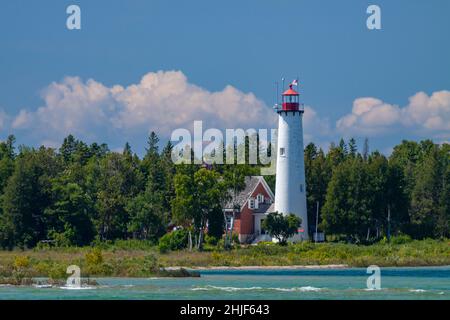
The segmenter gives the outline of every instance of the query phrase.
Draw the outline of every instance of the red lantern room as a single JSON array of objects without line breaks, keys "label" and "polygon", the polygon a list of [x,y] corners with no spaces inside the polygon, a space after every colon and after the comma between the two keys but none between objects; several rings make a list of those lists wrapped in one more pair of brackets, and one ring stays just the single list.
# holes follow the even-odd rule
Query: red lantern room
[{"label": "red lantern room", "polygon": [[282,95],[282,108],[278,110],[283,112],[288,111],[298,111],[303,112],[303,108],[300,108],[299,99],[299,93],[296,91],[292,89],[293,84],[289,84],[289,89],[285,91]]}]

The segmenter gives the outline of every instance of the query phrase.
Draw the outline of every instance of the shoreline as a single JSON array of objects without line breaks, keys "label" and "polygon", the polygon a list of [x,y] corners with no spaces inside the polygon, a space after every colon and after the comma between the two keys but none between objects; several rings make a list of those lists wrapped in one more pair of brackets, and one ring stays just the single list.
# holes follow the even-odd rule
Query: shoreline
[{"label": "shoreline", "polygon": [[[191,271],[219,271],[238,270],[247,271],[270,270],[303,270],[338,269],[342,270],[347,269],[362,268],[366,268],[364,267],[353,266],[346,264],[330,264],[328,265],[302,265],[280,266],[221,266],[199,267],[189,267],[181,266],[165,267],[166,270],[172,270],[185,269]],[[426,265],[404,266],[382,266],[379,268],[417,268],[450,267],[450,265],[446,264],[440,265]]]},{"label": "shoreline", "polygon": [[167,267],[164,269],[169,270],[173,270],[183,268],[189,270],[199,271],[206,270],[287,270],[318,269],[347,269],[352,268],[346,264],[331,264],[329,265],[302,265],[280,266],[219,266],[197,267],[180,267],[182,266]]}]

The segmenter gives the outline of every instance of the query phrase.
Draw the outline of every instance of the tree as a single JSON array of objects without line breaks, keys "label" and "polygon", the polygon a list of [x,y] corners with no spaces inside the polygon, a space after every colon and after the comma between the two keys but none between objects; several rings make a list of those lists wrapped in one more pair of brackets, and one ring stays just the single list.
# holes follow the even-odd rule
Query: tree
[{"label": "tree", "polygon": [[123,150],[123,154],[125,157],[132,158],[133,155],[130,144],[127,141],[126,143]]},{"label": "tree", "polygon": [[60,172],[60,167],[55,154],[53,150],[42,147],[38,150],[23,148],[17,158],[13,175],[9,179],[4,191],[2,204],[3,212],[0,225],[0,237],[3,247],[13,248],[15,245],[23,248],[35,246],[39,241],[45,239],[47,235],[48,226],[44,212],[45,208],[51,204],[51,180]]},{"label": "tree", "polygon": [[89,159],[89,158],[93,156],[91,148],[87,144],[80,140],[76,140],[73,135],[68,135],[64,140],[59,150],[59,153],[63,160],[66,164],[71,163],[77,163],[83,165],[85,165]]},{"label": "tree", "polygon": [[371,211],[368,234],[366,238],[370,238],[370,230],[376,230],[376,236],[379,237],[383,229],[387,231],[388,223],[388,213],[389,205],[388,192],[391,186],[388,184],[389,180],[389,168],[388,161],[385,156],[384,156],[378,152],[373,152],[366,161],[362,163],[363,166],[367,166],[367,173],[369,176],[370,186],[370,190],[373,200]]},{"label": "tree", "polygon": [[227,196],[227,184],[222,180],[217,172],[202,168],[197,171],[188,171],[184,173],[177,173],[175,177],[175,192],[176,196],[172,203],[174,217],[178,223],[187,226],[192,220],[194,229],[198,236],[197,247],[200,251],[202,248],[204,236],[204,231],[208,222],[215,226],[215,219],[219,219],[223,222],[223,215],[219,215],[217,211],[222,210],[223,199]]},{"label": "tree", "polygon": [[[388,212],[386,213],[385,230],[395,233],[401,232],[408,233],[410,224],[409,213],[409,202],[408,195],[406,191],[406,184],[403,170],[396,164],[389,161],[388,166],[387,178],[385,196],[385,200]],[[389,215],[389,221],[386,219]]]},{"label": "tree", "polygon": [[0,142],[0,194],[2,193],[5,186],[9,177],[13,174],[14,168],[15,152],[14,148],[15,138],[13,135],[10,135],[5,142]]},{"label": "tree", "polygon": [[[322,149],[317,150],[317,147],[311,143],[305,148],[305,162],[307,197],[307,207],[309,227],[308,230],[315,230],[316,216],[317,202],[319,202],[319,206],[323,206],[325,202],[325,198],[328,184],[331,178],[332,168],[329,161],[327,163],[324,153]],[[321,221],[321,217],[319,215],[319,225]]]},{"label": "tree", "polygon": [[165,230],[164,226],[167,222],[164,218],[164,210],[162,206],[162,194],[154,191],[153,187],[150,185],[146,188],[145,192],[138,195],[129,202],[126,209],[130,217],[128,229],[133,235],[139,239],[151,240],[151,241],[155,242],[164,234]]},{"label": "tree", "polygon": [[422,157],[422,151],[419,144],[416,142],[403,140],[401,144],[394,147],[393,151],[389,159],[390,163],[397,166],[402,169],[405,180],[405,191],[410,202],[411,198],[411,194],[415,183],[415,168],[418,163]]},{"label": "tree", "polygon": [[91,200],[78,184],[69,182],[62,177],[54,180],[52,189],[53,195],[53,202],[45,211],[46,219],[48,223],[49,227],[48,235],[50,239],[56,240],[58,245],[72,245],[81,246],[89,244],[94,239],[94,229],[93,224],[90,218],[90,214],[93,210],[93,205]]},{"label": "tree", "polygon": [[350,240],[360,241],[367,236],[368,231],[373,221],[374,194],[371,179],[366,166],[361,157],[354,158],[349,158],[334,169],[332,177],[328,186],[325,203],[322,209],[322,227],[327,233],[342,234]]},{"label": "tree", "polygon": [[357,147],[356,142],[354,138],[351,138],[349,141],[348,145],[349,151],[349,155],[353,157],[355,157],[357,153]]},{"label": "tree", "polygon": [[450,237],[450,162],[448,159],[449,153],[447,153],[447,165],[443,175],[442,176],[442,190],[440,195],[439,204],[439,208],[438,219],[436,228],[437,234],[441,237]]},{"label": "tree", "polygon": [[272,212],[274,213],[269,213],[262,223],[263,228],[273,237],[277,239],[281,245],[286,245],[288,239],[297,233],[298,228],[301,224],[301,218],[293,214],[290,214],[286,216],[277,212]]},{"label": "tree", "polygon": [[368,159],[369,153],[369,142],[368,138],[365,138],[364,142],[363,151],[363,159],[366,161]]},{"label": "tree", "polygon": [[412,190],[411,201],[411,219],[413,236],[420,238],[437,236],[438,234],[436,227],[439,217],[441,177],[440,167],[437,148],[436,148],[428,154],[422,163],[417,166],[416,173],[416,181]]},{"label": "tree", "polygon": [[99,235],[101,240],[122,239],[128,237],[128,228],[129,216],[126,209],[126,206],[130,200],[137,195],[142,188],[143,177],[136,164],[130,158],[117,153],[110,153],[96,164],[99,167],[90,172],[95,175],[94,187],[96,191],[96,216],[94,220]]}]

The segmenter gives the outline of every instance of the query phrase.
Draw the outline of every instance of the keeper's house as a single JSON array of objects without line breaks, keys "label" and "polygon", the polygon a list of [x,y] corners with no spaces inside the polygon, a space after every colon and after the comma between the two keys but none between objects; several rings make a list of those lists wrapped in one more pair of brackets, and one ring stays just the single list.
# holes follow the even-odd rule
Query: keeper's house
[{"label": "keeper's house", "polygon": [[262,241],[272,241],[272,239],[265,231],[262,227],[262,220],[264,220],[267,214],[274,211],[274,195],[263,176],[253,176],[244,178],[246,186],[244,190],[234,195],[224,208],[228,230],[232,229],[234,233],[238,234],[240,243],[254,243]]}]

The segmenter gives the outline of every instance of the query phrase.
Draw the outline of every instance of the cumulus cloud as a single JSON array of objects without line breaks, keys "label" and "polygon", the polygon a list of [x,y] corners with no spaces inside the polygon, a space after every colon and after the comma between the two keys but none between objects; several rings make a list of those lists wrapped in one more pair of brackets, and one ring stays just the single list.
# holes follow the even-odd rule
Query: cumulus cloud
[{"label": "cumulus cloud", "polygon": [[305,106],[305,111],[303,119],[304,129],[304,135],[305,145],[310,142],[314,142],[317,143],[317,139],[321,141],[325,139],[321,144],[327,144],[329,139],[333,137],[333,128],[331,127],[329,119],[320,117],[318,113],[310,106]]},{"label": "cumulus cloud", "polygon": [[248,127],[273,124],[275,118],[273,112],[260,100],[252,93],[244,93],[231,86],[226,86],[222,91],[211,92],[188,82],[186,76],[180,72],[161,72],[155,73],[150,73],[144,76],[139,84],[123,88],[117,85],[113,90],[114,98],[122,107],[112,120],[115,127],[125,129],[130,129],[143,127],[153,124],[161,129],[190,126],[194,120],[203,120],[210,126],[222,128]]},{"label": "cumulus cloud", "polygon": [[339,119],[336,123],[336,127],[339,132],[348,135],[362,134],[372,136],[384,134],[395,130],[404,129],[412,130],[417,133],[421,132],[435,136],[448,136],[450,129],[450,91],[435,92],[430,96],[423,92],[420,92],[409,98],[409,103],[404,107],[386,103],[378,99],[369,97],[356,99],[353,104],[352,112]]},{"label": "cumulus cloud", "polygon": [[[112,148],[119,148],[127,141],[139,147],[144,145],[147,134],[154,129],[163,139],[168,139],[172,131],[178,128],[192,129],[194,120],[203,120],[203,130],[210,128],[224,129],[229,128],[258,128],[277,128],[277,117],[275,112],[252,93],[245,93],[232,86],[227,86],[222,90],[213,92],[191,83],[181,71],[161,71],[146,73],[139,82],[128,86],[117,85],[107,86],[93,79],[84,81],[78,77],[67,77],[59,82],[53,82],[40,93],[44,102],[38,109],[23,109],[14,117],[10,117],[0,110],[0,129],[4,131],[12,129],[15,134],[19,134],[27,143],[42,144],[55,147],[67,134],[73,134],[84,140],[110,143]],[[438,91],[430,95],[420,92],[409,98],[408,104],[402,107],[371,97],[358,98],[354,100],[351,112],[340,118],[334,125],[310,106],[305,107],[304,122],[305,144],[312,141],[324,146],[340,135],[357,137],[358,135],[370,137],[406,130],[410,133],[418,134],[444,141],[450,140],[450,91]]]},{"label": "cumulus cloud", "polygon": [[404,121],[403,121],[405,125],[414,125],[423,127],[425,129],[435,131],[450,131],[450,91],[438,91],[429,96],[425,92],[420,92],[409,98],[409,105],[405,108]]},{"label": "cumulus cloud", "polygon": [[147,135],[152,129],[163,136],[169,137],[172,130],[179,128],[191,128],[194,120],[203,120],[208,127],[227,128],[274,127],[276,123],[276,114],[252,93],[245,93],[231,86],[226,86],[222,91],[212,92],[188,82],[186,76],[180,71],[160,71],[146,74],[139,83],[124,87],[120,85],[109,87],[92,79],[83,82],[79,77],[66,77],[62,81],[50,84],[41,94],[45,104],[34,111],[21,110],[12,121],[11,128],[18,130],[22,130],[40,139],[39,143],[54,141],[68,134],[74,134],[81,138],[110,140],[119,137],[132,140],[133,137]]}]

